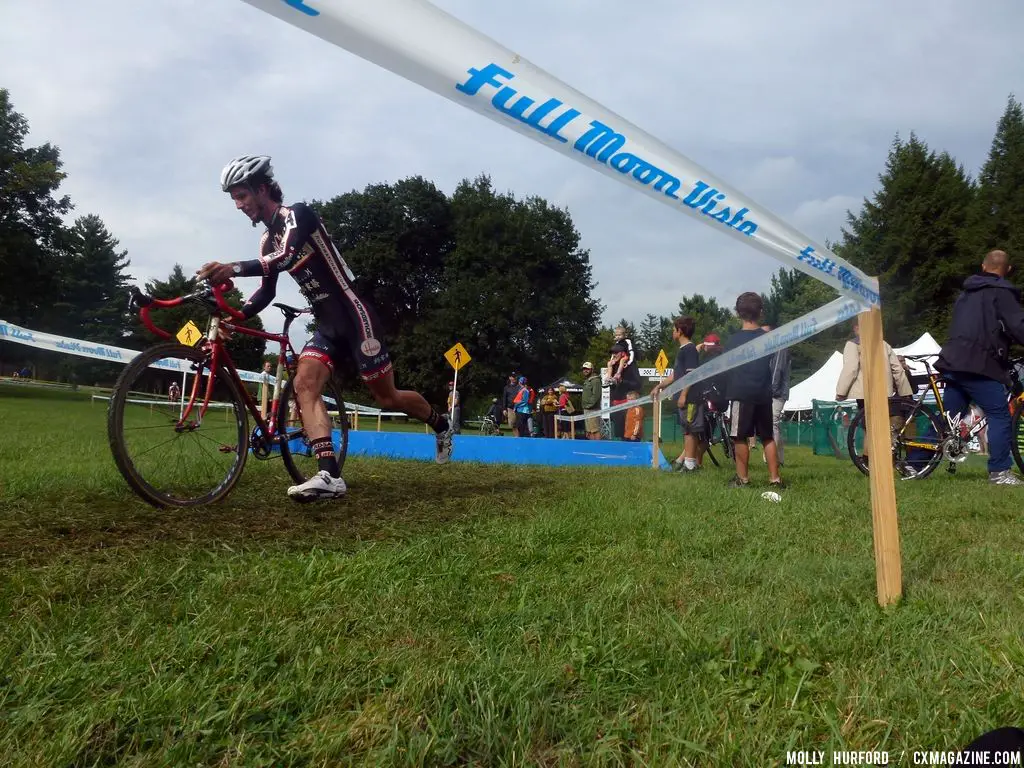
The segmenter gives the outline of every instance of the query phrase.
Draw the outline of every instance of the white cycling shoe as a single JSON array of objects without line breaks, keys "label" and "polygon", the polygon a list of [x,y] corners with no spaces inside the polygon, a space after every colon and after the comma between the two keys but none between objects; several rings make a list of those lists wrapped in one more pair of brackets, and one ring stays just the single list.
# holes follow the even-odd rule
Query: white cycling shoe
[{"label": "white cycling shoe", "polygon": [[333,477],[326,471],[322,470],[305,482],[288,488],[288,496],[294,500],[301,502],[305,502],[343,497],[348,490],[344,480],[340,477]]}]

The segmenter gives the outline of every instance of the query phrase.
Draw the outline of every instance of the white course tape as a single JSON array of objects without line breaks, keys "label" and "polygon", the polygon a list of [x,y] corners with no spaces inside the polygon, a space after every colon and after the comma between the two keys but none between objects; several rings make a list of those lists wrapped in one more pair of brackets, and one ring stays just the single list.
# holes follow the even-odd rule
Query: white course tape
[{"label": "white course tape", "polygon": [[[141,352],[124,348],[65,337],[25,328],[0,320],[0,340],[10,341],[36,348],[111,362],[127,364]],[[376,416],[403,416],[407,414],[395,412],[383,412],[380,408],[345,402],[346,408],[350,412],[357,411],[361,414]],[[184,372],[184,361],[165,357],[147,367],[179,372]],[[258,383],[265,383],[264,374],[245,370],[238,369],[238,374],[243,381]]]},{"label": "white course tape", "polygon": [[[260,9],[481,114],[741,240],[837,289],[840,294],[869,305],[880,304],[877,282],[815,240],[809,238],[681,154],[492,39],[480,33],[425,0],[243,0]],[[512,6],[502,6],[509,16],[517,13]]]},{"label": "white course tape", "polygon": [[[0,320],[0,340],[5,340],[41,349],[111,362],[126,364],[135,358],[140,353],[134,350],[72,338],[59,336],[45,332],[28,329]],[[184,371],[183,361],[174,359],[163,359],[152,364],[148,367],[181,372]],[[243,381],[258,382],[262,381],[262,374],[241,369],[237,371]]]}]

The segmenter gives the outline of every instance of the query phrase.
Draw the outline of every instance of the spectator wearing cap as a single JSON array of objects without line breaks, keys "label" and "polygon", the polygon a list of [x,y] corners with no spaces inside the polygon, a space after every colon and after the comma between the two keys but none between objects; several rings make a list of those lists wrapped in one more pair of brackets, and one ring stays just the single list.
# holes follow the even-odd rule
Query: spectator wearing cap
[{"label": "spectator wearing cap", "polygon": [[601,439],[600,420],[596,412],[600,410],[602,387],[602,380],[600,375],[596,372],[592,363],[588,361],[583,363],[582,372],[584,379],[582,387],[582,399],[581,403],[585,418],[585,430],[587,439],[597,440]]},{"label": "spectator wearing cap", "polygon": [[515,435],[519,437],[530,437],[530,427],[529,423],[531,410],[530,397],[530,390],[528,386],[526,377],[520,376],[517,382],[519,388],[514,400],[514,406],[516,414]]},{"label": "spectator wearing cap", "polygon": [[508,425],[515,436],[516,430],[516,414],[514,401],[519,389],[516,375],[510,375],[503,390],[502,402],[505,413],[505,417]]},{"label": "spectator wearing cap", "polygon": [[461,404],[458,390],[455,389],[454,381],[450,381],[448,385],[448,412],[450,415],[450,422],[453,433],[458,434],[461,432]]}]

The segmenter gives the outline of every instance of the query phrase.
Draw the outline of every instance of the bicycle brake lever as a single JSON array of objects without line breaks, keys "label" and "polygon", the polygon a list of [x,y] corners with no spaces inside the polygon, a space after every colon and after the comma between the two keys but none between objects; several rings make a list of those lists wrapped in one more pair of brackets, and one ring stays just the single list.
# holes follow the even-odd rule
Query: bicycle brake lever
[{"label": "bicycle brake lever", "polygon": [[152,297],[145,294],[136,286],[132,286],[129,292],[129,297],[128,306],[129,310],[133,312],[142,307],[149,306],[153,301]]}]

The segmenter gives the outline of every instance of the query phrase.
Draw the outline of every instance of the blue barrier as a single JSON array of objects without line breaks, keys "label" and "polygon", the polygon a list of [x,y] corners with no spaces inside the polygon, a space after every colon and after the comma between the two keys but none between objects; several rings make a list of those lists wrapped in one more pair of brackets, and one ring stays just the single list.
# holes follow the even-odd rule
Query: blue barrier
[{"label": "blue barrier", "polygon": [[[618,441],[595,441],[564,439],[523,438],[470,435],[455,435],[452,461],[481,463],[556,466],[651,466],[653,444]],[[413,433],[362,431],[349,431],[348,455],[426,461],[435,461],[435,440],[432,435]],[[669,463],[659,451],[659,469],[670,469]],[[334,432],[336,446],[338,432]]]}]

